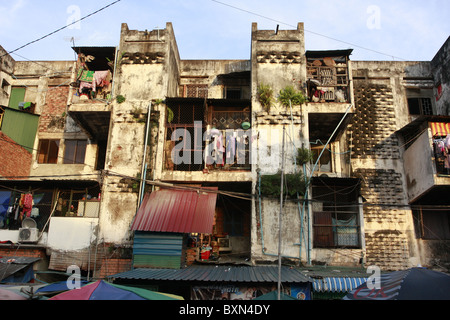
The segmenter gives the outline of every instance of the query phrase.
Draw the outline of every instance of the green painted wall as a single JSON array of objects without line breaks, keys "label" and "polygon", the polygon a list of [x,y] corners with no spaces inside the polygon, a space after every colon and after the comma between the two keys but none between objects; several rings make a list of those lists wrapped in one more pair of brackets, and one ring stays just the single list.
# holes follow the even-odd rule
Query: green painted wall
[{"label": "green painted wall", "polygon": [[28,151],[32,153],[33,150],[39,122],[39,116],[32,114],[24,112],[14,110],[9,108],[5,108],[5,112],[1,127],[1,131],[12,139],[18,144],[24,147]]}]

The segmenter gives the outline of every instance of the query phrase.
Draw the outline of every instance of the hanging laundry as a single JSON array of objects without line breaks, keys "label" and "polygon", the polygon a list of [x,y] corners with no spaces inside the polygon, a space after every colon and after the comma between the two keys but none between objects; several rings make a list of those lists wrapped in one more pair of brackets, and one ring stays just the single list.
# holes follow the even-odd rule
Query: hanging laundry
[{"label": "hanging laundry", "polygon": [[94,71],[82,70],[80,77],[79,75],[79,80],[82,81],[92,83],[94,80],[94,76],[95,72]]},{"label": "hanging laundry", "polygon": [[95,71],[94,76],[95,82],[97,87],[103,87],[109,85],[111,80],[111,73],[108,69],[107,71]]},{"label": "hanging laundry", "polygon": [[449,134],[444,141],[444,146],[448,149],[450,149],[450,134]]},{"label": "hanging laundry", "polygon": [[236,139],[234,135],[235,134],[227,134],[226,141],[226,163],[229,164],[233,164],[235,161],[236,143]]},{"label": "hanging laundry", "polygon": [[31,215],[32,210],[34,202],[33,203],[33,198],[32,194],[29,193],[24,195],[23,204],[23,215],[29,218]]},{"label": "hanging laundry", "polygon": [[217,129],[211,129],[210,133],[212,140],[212,150],[209,150],[213,153],[211,154],[213,162],[214,163],[223,166],[224,162],[224,158],[223,155],[225,152],[222,132]]}]

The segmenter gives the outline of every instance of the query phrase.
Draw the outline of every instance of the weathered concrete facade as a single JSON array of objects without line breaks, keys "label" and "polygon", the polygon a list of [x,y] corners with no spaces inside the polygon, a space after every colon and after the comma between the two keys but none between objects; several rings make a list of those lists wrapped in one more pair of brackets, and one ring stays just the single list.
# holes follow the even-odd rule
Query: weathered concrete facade
[{"label": "weathered concrete facade", "polygon": [[450,38],[449,38],[431,62],[431,66],[434,80],[434,93],[436,98],[436,102],[437,114],[442,115],[450,115],[449,94],[449,81],[450,76],[449,63],[450,58],[449,56],[450,42]]},{"label": "weathered concrete facade", "polygon": [[[448,263],[448,250],[442,249],[448,242],[445,229],[438,240],[418,235],[418,209],[434,204],[428,194],[444,195],[450,183],[448,174],[439,173],[433,158],[433,136],[431,122],[450,123],[447,117],[448,91],[447,71],[448,41],[432,62],[350,61],[352,50],[305,51],[304,25],[300,22],[295,30],[259,30],[256,23],[252,25],[250,60],[181,60],[172,24],[168,22],[165,29],[146,31],[132,30],[122,23],[120,44],[116,47],[77,47],[78,61],[36,62],[16,62],[7,55],[2,61],[1,78],[8,82],[0,96],[0,104],[8,106],[12,87],[26,87],[24,100],[33,102],[39,122],[31,154],[30,178],[7,183],[23,192],[37,188],[45,189],[48,208],[40,221],[41,237],[34,245],[44,249],[49,257],[49,269],[62,271],[72,264],[82,265],[85,271],[99,271],[107,253],[98,251],[99,246],[121,252],[115,258],[130,259],[135,234],[131,226],[145,195],[162,187],[217,188],[214,234],[204,234],[213,250],[220,237],[232,243],[211,263],[236,262],[253,264],[270,263],[277,259],[280,241],[282,257],[291,264],[363,267],[374,264],[385,270],[397,270],[419,265],[442,267]],[[243,130],[247,133],[242,164],[236,154],[230,163],[206,161],[212,139],[206,134],[215,128],[224,135],[227,130]],[[179,249],[183,263],[202,262],[200,247],[189,247],[188,234],[181,237],[183,244]],[[282,207],[275,190],[281,186],[275,176],[283,170],[287,191]],[[279,98],[287,87],[306,100],[284,104]],[[18,230],[0,230],[0,241],[20,242]],[[84,80],[87,72],[106,75],[94,90]],[[184,143],[183,151],[193,153],[190,163],[177,163],[184,153],[173,153]],[[177,130],[192,136],[188,143],[176,136]],[[264,86],[271,91],[270,101],[262,99]],[[298,150],[311,152],[303,163]],[[75,204],[75,208],[64,208],[64,200]],[[52,153],[51,146],[58,146],[56,155]],[[431,218],[426,215],[421,229]],[[88,206],[96,212],[87,215]],[[279,239],[280,212],[282,232]],[[435,95],[440,84],[439,100]]]}]

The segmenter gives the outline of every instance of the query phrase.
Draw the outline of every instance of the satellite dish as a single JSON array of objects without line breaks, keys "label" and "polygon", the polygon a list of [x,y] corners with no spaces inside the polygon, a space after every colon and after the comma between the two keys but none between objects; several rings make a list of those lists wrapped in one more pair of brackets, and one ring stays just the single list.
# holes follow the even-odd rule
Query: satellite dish
[{"label": "satellite dish", "polygon": [[33,229],[37,227],[37,224],[35,220],[31,218],[25,218],[22,222],[22,228],[29,229]]}]

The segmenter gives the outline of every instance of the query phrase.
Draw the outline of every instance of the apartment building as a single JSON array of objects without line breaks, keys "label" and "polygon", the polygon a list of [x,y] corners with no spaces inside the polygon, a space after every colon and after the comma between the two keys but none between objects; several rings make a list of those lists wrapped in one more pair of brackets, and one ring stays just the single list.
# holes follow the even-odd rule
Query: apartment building
[{"label": "apartment building", "polygon": [[[295,266],[299,273],[284,280],[292,292],[307,288],[308,278],[302,276],[318,266],[344,267],[362,270],[373,264],[388,272],[420,265],[447,270],[449,261],[448,190],[450,180],[445,149],[438,149],[450,134],[447,92],[448,41],[432,61],[351,61],[351,49],[320,51],[306,50],[303,23],[294,30],[259,30],[256,23],[252,24],[251,55],[249,60],[181,60],[172,23],[167,23],[166,28],[152,31],[132,30],[122,23],[120,44],[116,47],[74,47],[77,61],[15,61],[7,55],[3,55],[1,72],[2,136],[0,143],[3,153],[17,152],[17,157],[6,157],[0,170],[3,205],[0,255],[35,255],[41,259],[35,270],[43,278],[48,271],[64,273],[70,266],[78,266],[85,276],[92,278],[114,275],[117,281],[143,281],[156,286],[188,287],[192,295],[213,290],[210,285],[216,281],[240,288],[235,293],[256,285],[265,290],[269,288],[251,277],[243,282],[241,268],[259,274],[282,258],[284,264]],[[214,278],[212,274],[218,265],[231,266],[233,278]],[[178,280],[160,275],[161,270],[180,271]]]}]

